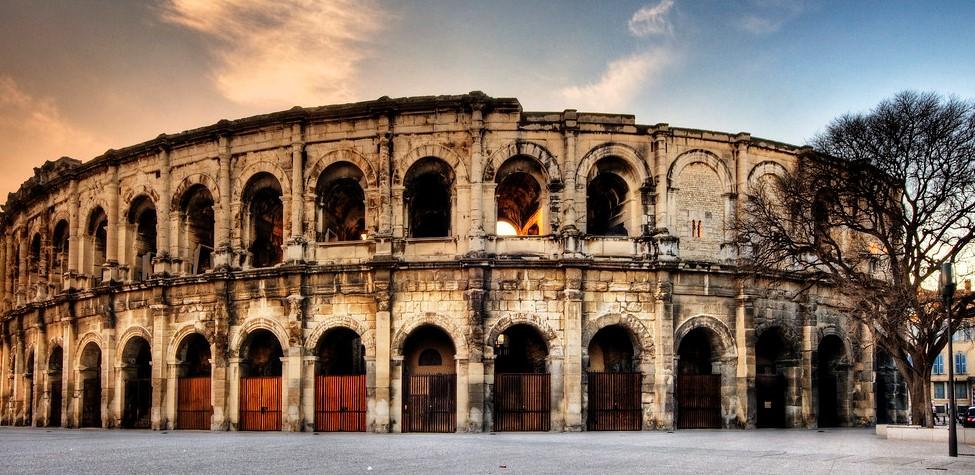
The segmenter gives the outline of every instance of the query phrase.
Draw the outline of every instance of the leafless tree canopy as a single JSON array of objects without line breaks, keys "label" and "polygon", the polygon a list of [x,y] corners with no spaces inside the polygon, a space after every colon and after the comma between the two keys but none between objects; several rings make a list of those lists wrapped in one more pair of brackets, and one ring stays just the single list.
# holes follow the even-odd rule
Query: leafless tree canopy
[{"label": "leafless tree canopy", "polygon": [[[835,119],[812,143],[816,151],[804,155],[796,169],[781,177],[763,179],[750,189],[746,209],[736,224],[744,250],[744,264],[766,269],[770,267],[803,276],[807,283],[824,282],[848,296],[852,311],[872,329],[877,343],[893,355],[910,388],[915,421],[931,422],[928,384],[934,359],[946,343],[946,315],[935,288],[941,262],[971,259],[975,234],[975,102],[928,93],[902,92],[866,113],[848,114]],[[961,291],[954,300],[955,326],[973,315],[972,295]]]}]

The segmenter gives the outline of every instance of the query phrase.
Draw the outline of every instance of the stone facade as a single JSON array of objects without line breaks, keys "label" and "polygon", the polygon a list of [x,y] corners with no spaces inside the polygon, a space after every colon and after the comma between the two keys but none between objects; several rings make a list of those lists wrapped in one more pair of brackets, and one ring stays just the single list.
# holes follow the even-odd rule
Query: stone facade
[{"label": "stone facade", "polygon": [[[9,425],[179,428],[183,380],[195,374],[209,377],[207,426],[218,431],[243,429],[243,377],[280,378],[280,428],[293,431],[316,429],[317,379],[349,354],[348,371],[365,374],[365,430],[378,432],[416,430],[403,424],[416,390],[406,388],[408,375],[449,372],[456,381],[451,429],[476,432],[498,429],[495,387],[500,372],[548,374],[546,430],[592,430],[596,417],[590,384],[596,372],[639,374],[637,429],[673,428],[692,405],[675,391],[683,375],[717,375],[719,401],[704,409],[718,416],[720,427],[859,425],[875,421],[873,357],[867,331],[845,317],[827,288],[799,295],[797,282],[738,272],[737,250],[727,225],[742,206],[750,184],[794,166],[804,150],[752,136],[639,124],[630,115],[523,111],[517,100],[471,95],[393,99],[281,112],[216,124],[109,152],[86,163],[67,158],[45,164],[7,201],[2,220],[3,322],[0,355],[0,419]],[[351,330],[341,349],[323,343],[339,329]],[[499,220],[516,230],[500,233]],[[828,377],[830,397],[820,396]]]}]

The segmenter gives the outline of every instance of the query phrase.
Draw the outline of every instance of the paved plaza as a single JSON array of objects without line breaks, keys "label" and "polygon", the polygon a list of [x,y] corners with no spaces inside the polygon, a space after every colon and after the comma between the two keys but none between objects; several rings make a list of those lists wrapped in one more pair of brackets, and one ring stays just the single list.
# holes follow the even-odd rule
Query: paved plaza
[{"label": "paved plaza", "polygon": [[874,436],[871,429],[713,431],[621,433],[389,434],[358,434],[166,432],[4,428],[0,430],[0,472],[7,473],[351,473],[695,473],[917,473],[928,472],[975,473],[975,447],[961,445],[958,459],[947,458],[945,444],[883,440]]}]

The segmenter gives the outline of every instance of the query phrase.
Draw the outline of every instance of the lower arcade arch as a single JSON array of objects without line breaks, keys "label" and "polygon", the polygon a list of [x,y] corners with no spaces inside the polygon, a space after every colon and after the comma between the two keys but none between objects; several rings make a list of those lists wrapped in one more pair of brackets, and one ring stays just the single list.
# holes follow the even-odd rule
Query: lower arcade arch
[{"label": "lower arcade arch", "polygon": [[642,430],[642,383],[643,377],[633,339],[628,329],[620,324],[604,326],[592,337],[587,350],[588,364],[585,383],[587,399],[587,411],[586,416],[587,430],[597,431],[604,430]]},{"label": "lower arcade arch", "polygon": [[149,428],[151,421],[150,417],[152,402],[151,352],[149,342],[141,336],[136,336],[129,339],[122,352],[120,370],[123,392],[122,397],[123,403],[121,424],[123,428]]},{"label": "lower arcade arch", "polygon": [[457,416],[456,389],[457,385],[456,364],[455,359],[456,349],[450,336],[442,328],[432,325],[423,325],[412,331],[404,343],[403,362],[402,399],[403,403],[402,412],[402,432],[455,432]]},{"label": "lower arcade arch", "polygon": [[817,422],[819,427],[835,427],[848,425],[850,388],[849,381],[850,367],[846,354],[846,348],[841,338],[836,335],[827,335],[820,341],[815,360],[816,366],[814,386],[816,390],[817,404]]},{"label": "lower arcade arch", "polygon": [[102,427],[101,395],[102,365],[102,352],[99,346],[94,342],[89,342],[84,348],[81,355],[79,367],[79,376],[82,393],[81,398],[80,427]]},{"label": "lower arcade arch", "polygon": [[58,427],[63,425],[62,417],[63,411],[62,407],[63,405],[63,350],[61,346],[55,346],[50,355],[47,366],[48,394],[48,415],[46,423],[47,427]]},{"label": "lower arcade arch", "polygon": [[213,411],[211,391],[211,353],[210,346],[205,337],[198,333],[191,333],[182,340],[177,350],[177,361],[176,365],[177,387],[176,429],[186,429],[207,430],[211,428]]},{"label": "lower arcade arch", "polygon": [[790,392],[794,391],[795,374],[798,369],[798,360],[780,327],[772,327],[763,332],[759,337],[755,347],[756,367],[755,385],[756,409],[756,426],[762,428],[781,428],[788,427],[789,421],[787,417]]},{"label": "lower arcade arch", "polygon": [[367,397],[366,392],[366,372],[365,349],[358,333],[348,328],[340,327],[329,330],[321,337],[316,350],[315,393],[315,430],[322,432],[362,432],[366,430]]},{"label": "lower arcade arch", "polygon": [[677,373],[675,395],[676,427],[682,429],[705,428],[722,428],[721,407],[721,394],[722,376],[720,371],[721,359],[720,344],[714,331],[706,327],[698,327],[689,331],[680,341],[677,350]]},{"label": "lower arcade arch", "polygon": [[281,431],[282,421],[282,367],[283,351],[279,340],[270,330],[258,329],[248,335],[241,346],[240,379],[239,391],[240,395],[238,429],[245,431]]},{"label": "lower arcade arch", "polygon": [[549,352],[545,340],[536,328],[527,324],[515,324],[504,330],[494,342],[493,431],[547,431],[551,429],[551,410],[552,404],[551,377],[549,365]]}]

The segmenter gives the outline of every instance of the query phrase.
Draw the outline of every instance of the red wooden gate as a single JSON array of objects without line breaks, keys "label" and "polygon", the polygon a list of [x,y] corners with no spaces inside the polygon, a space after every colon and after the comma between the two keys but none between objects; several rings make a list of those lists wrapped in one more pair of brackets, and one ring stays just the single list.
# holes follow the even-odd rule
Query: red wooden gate
[{"label": "red wooden gate", "polygon": [[210,430],[213,411],[211,401],[211,376],[201,376],[199,377],[184,377],[178,379],[177,402],[177,412],[176,429]]},{"label": "red wooden gate", "polygon": [[587,420],[588,430],[599,431],[611,431],[642,430],[642,373],[618,373],[588,372],[588,405]]},{"label": "red wooden gate", "polygon": [[676,388],[677,424],[678,429],[701,428],[721,428],[721,399],[720,394],[721,376],[710,374],[699,375],[687,374],[678,374]]},{"label": "red wooden gate", "polygon": [[238,429],[245,431],[281,431],[281,377],[275,376],[273,377],[241,377],[240,384],[240,404]]},{"label": "red wooden gate", "polygon": [[405,376],[404,381],[403,432],[456,432],[456,374],[435,374],[429,375]]},{"label": "red wooden gate", "polygon": [[495,375],[494,388],[494,431],[550,431],[551,419],[551,383],[549,374],[527,373],[504,373]]},{"label": "red wooden gate", "polygon": [[315,390],[315,430],[323,432],[361,432],[366,430],[366,375],[345,375],[343,376],[317,376]]}]

